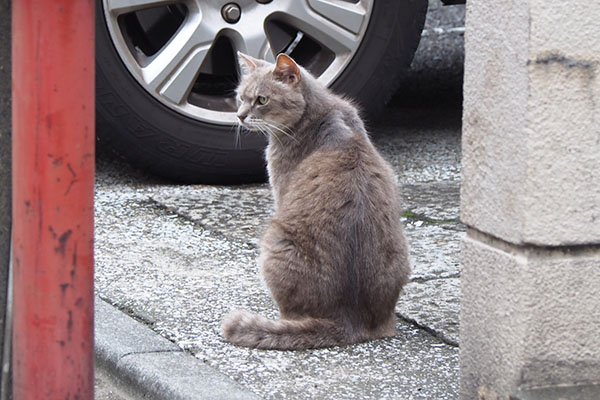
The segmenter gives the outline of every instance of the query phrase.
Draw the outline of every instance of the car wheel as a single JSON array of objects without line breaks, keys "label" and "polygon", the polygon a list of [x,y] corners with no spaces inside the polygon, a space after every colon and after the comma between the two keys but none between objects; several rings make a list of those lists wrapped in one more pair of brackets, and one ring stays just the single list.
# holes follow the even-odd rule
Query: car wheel
[{"label": "car wheel", "polygon": [[153,173],[184,182],[219,183],[237,183],[261,180],[265,177],[263,153],[265,142],[261,136],[247,133],[238,138],[234,127],[236,107],[234,93],[239,76],[236,54],[238,50],[258,58],[273,60],[278,53],[285,52],[314,74],[326,85],[355,99],[370,116],[380,110],[393,93],[400,74],[408,67],[418,45],[427,7],[427,0],[237,0],[232,2],[215,0],[103,0],[98,5],[96,16],[96,103],[99,140],[114,148],[137,166]]}]

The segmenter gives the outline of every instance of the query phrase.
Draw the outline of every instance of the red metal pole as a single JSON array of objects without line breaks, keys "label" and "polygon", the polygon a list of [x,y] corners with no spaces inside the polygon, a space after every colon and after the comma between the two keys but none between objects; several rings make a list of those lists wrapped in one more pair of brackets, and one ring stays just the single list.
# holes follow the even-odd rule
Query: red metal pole
[{"label": "red metal pole", "polygon": [[93,358],[93,202],[94,180],[94,3],[90,0],[13,0],[12,8],[13,197],[13,262],[14,270],[13,391],[15,399],[93,399],[94,375]]}]

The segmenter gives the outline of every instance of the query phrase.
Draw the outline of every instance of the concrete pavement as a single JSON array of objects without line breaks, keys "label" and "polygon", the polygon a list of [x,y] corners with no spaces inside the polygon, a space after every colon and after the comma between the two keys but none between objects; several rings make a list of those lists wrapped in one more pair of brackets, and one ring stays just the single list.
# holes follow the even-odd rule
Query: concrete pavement
[{"label": "concrete pavement", "polygon": [[[168,381],[177,372],[167,365],[191,364],[185,370],[192,371],[197,366],[210,367],[229,385],[238,386],[263,398],[345,398],[452,399],[457,395],[458,374],[459,244],[462,227],[458,221],[459,153],[459,130],[438,120],[433,126],[404,129],[395,118],[373,127],[373,139],[397,171],[405,205],[403,218],[411,247],[413,274],[396,308],[399,316],[397,337],[349,347],[298,352],[262,351],[238,348],[223,341],[219,329],[221,318],[232,308],[246,308],[276,318],[276,308],[258,277],[256,241],[271,211],[270,191],[265,184],[238,187],[178,186],[158,181],[131,170],[117,159],[101,156],[98,162],[96,248],[96,290],[100,298],[97,309],[97,350],[100,366],[133,380],[129,385],[143,389],[149,375],[161,394],[171,386],[208,385],[213,391],[215,379],[203,380],[204,372],[193,373],[194,379]],[[134,325],[161,337],[165,348],[135,349],[108,356],[103,349],[117,346],[123,335],[131,335],[143,344],[148,342]],[[164,375],[156,374],[161,365],[143,375],[143,363],[158,352],[162,358]],[[114,310],[107,303],[132,316],[123,321],[105,323]],[[122,365],[123,354],[134,354],[145,358],[141,365]],[[210,398],[193,391],[189,396],[161,398]],[[394,115],[410,111],[390,108]],[[171,361],[172,355],[183,359]],[[133,327],[122,330],[127,323]]]},{"label": "concrete pavement", "polygon": [[[387,134],[383,125],[374,134],[375,141],[393,163],[398,173],[405,202],[404,222],[411,247],[413,276],[397,306],[399,318],[397,337],[349,347],[298,352],[261,351],[237,348],[223,341],[219,331],[220,319],[231,309],[240,307],[254,310],[270,317],[276,317],[276,308],[258,277],[256,241],[272,207],[267,185],[236,187],[176,186],[152,181],[127,169],[116,160],[99,165],[97,195],[96,286],[99,297],[136,318],[122,316],[126,321],[110,321],[115,309],[99,299],[97,306],[97,351],[100,365],[121,375],[138,374],[140,366],[120,365],[122,354],[135,354],[145,357],[157,352],[162,356],[197,357],[190,365],[208,366],[228,378],[224,382],[235,383],[264,398],[395,398],[452,399],[457,393],[458,353],[457,349],[459,284],[458,242],[463,229],[457,219],[459,174],[457,131],[447,129],[407,132]],[[151,329],[161,336],[164,347],[143,348],[148,342],[135,326]],[[130,338],[139,341],[143,347],[115,352],[116,356],[105,355],[104,350]],[[176,372],[169,368],[165,376],[153,376],[153,381],[170,378]],[[142,374],[129,384],[144,387]],[[198,371],[198,378],[187,382],[207,385]],[[164,359],[160,362],[176,365],[185,361]],[[158,386],[162,394],[170,386],[167,382]],[[190,396],[165,398],[211,398]]]}]

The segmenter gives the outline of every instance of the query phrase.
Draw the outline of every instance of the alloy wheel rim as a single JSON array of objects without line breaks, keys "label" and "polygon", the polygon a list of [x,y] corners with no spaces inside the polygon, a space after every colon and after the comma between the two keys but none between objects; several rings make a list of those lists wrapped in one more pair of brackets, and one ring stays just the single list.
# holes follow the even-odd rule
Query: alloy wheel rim
[{"label": "alloy wheel rim", "polygon": [[274,61],[276,53],[284,52],[289,54],[318,77],[325,85],[330,86],[348,65],[356,53],[365,34],[370,18],[374,0],[134,0],[103,0],[103,10],[109,33],[116,50],[127,69],[140,85],[162,104],[188,117],[213,124],[230,125],[235,122],[235,103],[234,90],[239,78],[239,68],[234,56],[238,50],[254,57]]}]

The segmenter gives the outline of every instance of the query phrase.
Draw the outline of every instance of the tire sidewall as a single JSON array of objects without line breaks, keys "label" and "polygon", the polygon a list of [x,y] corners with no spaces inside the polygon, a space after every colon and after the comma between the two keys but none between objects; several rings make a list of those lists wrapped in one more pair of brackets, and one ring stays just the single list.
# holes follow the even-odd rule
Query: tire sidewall
[{"label": "tire sidewall", "polygon": [[394,93],[398,86],[400,75],[409,67],[419,43],[428,4],[427,0],[375,0],[368,28],[359,48],[352,60],[341,75],[331,87],[335,91],[356,100],[364,112],[366,117],[375,118]]}]

